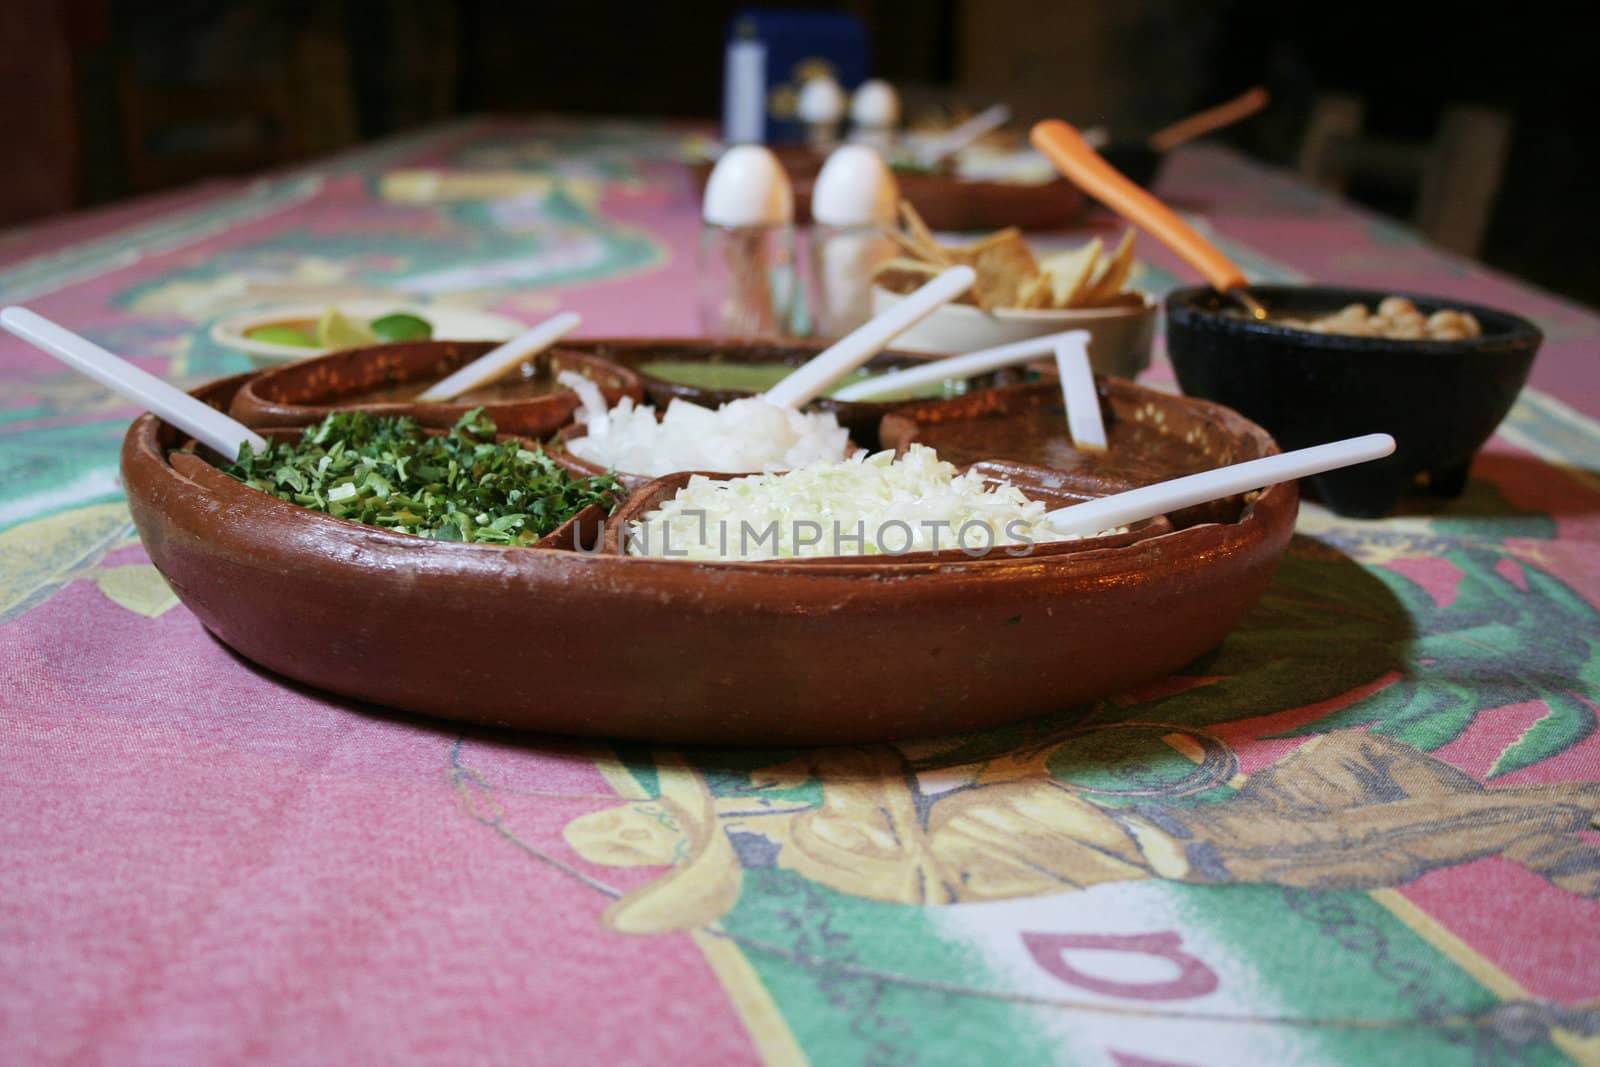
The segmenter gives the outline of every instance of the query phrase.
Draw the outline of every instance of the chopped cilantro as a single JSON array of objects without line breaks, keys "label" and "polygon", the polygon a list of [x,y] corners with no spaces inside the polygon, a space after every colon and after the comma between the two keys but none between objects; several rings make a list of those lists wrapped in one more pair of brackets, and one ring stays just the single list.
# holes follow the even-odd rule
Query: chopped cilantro
[{"label": "chopped cilantro", "polygon": [[541,450],[528,450],[515,441],[495,442],[496,424],[479,407],[467,412],[447,434],[428,434],[411,418],[376,417],[363,412],[339,412],[304,430],[300,441],[272,441],[259,456],[243,446],[236,462],[220,469],[243,483],[278,498],[344,519],[433,539],[524,546],[544,536],[587,505],[597,503],[611,509],[622,492],[612,476],[573,478]]}]

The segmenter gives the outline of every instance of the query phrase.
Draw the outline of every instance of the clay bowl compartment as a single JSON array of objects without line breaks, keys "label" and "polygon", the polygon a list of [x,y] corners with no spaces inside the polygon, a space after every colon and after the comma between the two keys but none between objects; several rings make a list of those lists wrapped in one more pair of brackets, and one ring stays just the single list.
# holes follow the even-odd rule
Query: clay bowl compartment
[{"label": "clay bowl compartment", "polygon": [[[433,383],[496,346],[493,342],[424,341],[395,343],[345,350],[268,370],[247,381],[232,399],[231,414],[252,427],[301,426],[320,420],[331,411],[357,409],[380,415],[410,416],[424,426],[447,429],[474,407],[483,406],[501,432],[536,438],[548,436],[570,419],[580,402],[568,388],[524,399],[479,403],[347,402],[347,398],[389,386]],[[580,342],[552,348],[534,357],[534,362],[557,369],[573,369],[596,382],[611,404],[626,396],[642,399],[639,380],[629,371],[595,358]]]},{"label": "clay bowl compartment", "polygon": [[[986,460],[1004,460],[1059,471],[1059,488],[1100,496],[1278,452],[1272,436],[1240,415],[1217,404],[1161,393],[1121,379],[1095,376],[1110,448],[1099,456],[1072,448],[1058,383],[1047,382],[997,389],[936,403],[907,406],[885,417],[879,431],[885,447],[903,451],[915,441],[935,448],[944,459],[961,466]],[[1178,511],[1169,517],[1178,529],[1204,522],[1236,522],[1247,498],[1236,496]]]},{"label": "clay bowl compartment", "polygon": [[1229,300],[1208,289],[1179,289],[1166,298],[1166,332],[1170,358],[1183,392],[1223,403],[1264,425],[1288,449],[1374,432],[1393,434],[1397,450],[1388,458],[1318,475],[1310,483],[1325,503],[1340,514],[1365,517],[1387,514],[1422,481],[1431,495],[1453,497],[1463,491],[1473,458],[1511,408],[1528,376],[1543,335],[1531,321],[1510,313],[1443,297],[1319,286],[1252,286],[1251,291],[1272,313],[1309,319],[1358,302],[1373,308],[1388,295],[1408,296],[1425,315],[1445,307],[1472,312],[1484,329],[1480,338],[1457,340],[1401,340],[1316,333],[1236,315]]},{"label": "clay bowl compartment", "polygon": [[[949,563],[1041,557],[1123,547],[1144,539],[1165,535],[1174,529],[1166,515],[1132,524],[1126,530],[1070,540],[1039,542],[1024,553],[1009,555],[1007,549],[1021,546],[996,546],[991,550],[973,556],[956,548],[905,553],[897,556],[867,555],[808,557],[758,562],[806,566],[810,565],[879,566],[884,564]],[[606,522],[603,550],[615,554],[623,553],[623,535],[629,523],[639,520],[672,497],[695,476],[725,481],[746,476],[713,472],[676,472],[641,484]],[[971,465],[991,484],[1012,483],[1028,497],[1045,503],[1048,508],[1058,508],[1091,499],[1091,495],[1066,486],[1059,472],[999,460]],[[589,531],[586,527],[580,536],[587,538]]]},{"label": "clay bowl compartment", "polygon": [[[166,458],[178,434],[148,414],[133,422],[123,445],[122,468],[132,514],[150,558],[202,624],[244,657],[296,681],[348,697],[449,719],[545,732],[678,743],[789,745],[867,742],[991,727],[1110,695],[1174,671],[1220,642],[1261,595],[1291,536],[1298,498],[1292,483],[1271,487],[1243,508],[1236,523],[1199,525],[1117,548],[1017,560],[861,565],[760,563],[703,564],[430,541],[363,527],[285,504],[238,483],[186,477]],[[197,391],[202,398],[224,407],[244,380],[236,377]],[[1256,448],[1266,435],[1240,420],[1238,432]]]},{"label": "clay bowl compartment", "polygon": [[[1025,230],[1058,229],[1073,221],[1083,210],[1087,199],[1079,188],[1065,178],[1031,184],[961,178],[944,172],[895,171],[895,179],[901,197],[910,201],[931,229],[949,231],[997,230],[1013,225]],[[795,223],[809,224],[812,189],[826,157],[803,145],[771,145],[785,170],[794,193]],[[702,191],[714,164],[708,160],[691,163],[697,189]]]},{"label": "clay bowl compartment", "polygon": [[[217,468],[222,457],[192,439],[177,440],[182,436],[163,424],[163,443],[171,439],[176,444],[162,446],[168,449],[167,459],[174,471],[207,493],[231,496],[234,489],[247,489],[252,495],[289,510],[276,516],[283,521],[294,522],[293,513],[309,514],[336,523],[350,531],[372,531],[408,541],[438,544],[451,544],[369,525],[319,512],[267,495],[244,485]],[[577,550],[600,542],[614,512],[619,511],[627,496],[614,497],[610,511],[596,504],[588,505],[537,540],[516,550],[545,549]],[[303,429],[288,427],[263,427],[258,431],[270,440],[285,441],[300,438]],[[542,448],[540,442],[508,434],[496,434],[497,443],[514,438],[527,448]],[[588,471],[576,471],[562,463],[559,455],[551,452],[551,458],[575,477],[587,477]],[[444,434],[444,430],[429,427],[428,434]]]},{"label": "clay bowl compartment", "polygon": [[[681,398],[709,408],[753,394],[746,391],[705,388],[673,382],[647,373],[642,366],[657,361],[687,361],[713,363],[789,364],[798,367],[828,346],[821,342],[775,342],[759,339],[705,340],[598,340],[586,342],[588,351],[636,374],[650,403],[663,411],[672,399]],[[878,448],[878,427],[883,416],[908,404],[925,403],[929,400],[841,401],[822,396],[808,407],[833,413],[854,441],[871,450]],[[934,356],[890,350],[873,358],[865,367],[878,372],[924,365]],[[1025,367],[1004,369],[969,380],[969,393],[1028,380],[1031,373]]]}]

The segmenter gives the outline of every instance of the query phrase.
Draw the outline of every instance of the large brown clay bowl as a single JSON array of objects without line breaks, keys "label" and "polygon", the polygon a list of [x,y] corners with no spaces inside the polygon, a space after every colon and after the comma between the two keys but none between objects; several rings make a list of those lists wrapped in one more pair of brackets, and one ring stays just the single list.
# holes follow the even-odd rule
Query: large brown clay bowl
[{"label": "large brown clay bowl", "polygon": [[[719,340],[715,341],[671,339],[653,340],[621,339],[587,341],[585,350],[635,373],[649,401],[662,410],[675,398],[711,407],[753,394],[749,390],[719,389],[685,384],[652,374],[647,367],[656,362],[688,362],[712,364],[777,364],[798,367],[822,351],[825,343],[800,341],[778,342],[756,339]],[[852,440],[869,449],[878,448],[877,428],[883,416],[914,401],[898,400],[849,402],[820,397],[810,407],[832,412],[849,431]],[[1022,368],[1008,368],[969,380],[967,390],[972,391],[1021,382],[1039,375]],[[890,350],[875,357],[866,365],[868,370],[880,372],[926,364],[929,356]]]},{"label": "large brown clay bowl", "polygon": [[[1072,222],[1082,211],[1087,199],[1078,187],[1064,178],[1033,184],[967,179],[944,173],[897,171],[895,177],[901,198],[909,201],[932,229],[954,231],[993,230],[1013,226],[1026,230],[1058,229]],[[773,146],[793,188],[796,224],[809,224],[812,188],[826,158],[805,146]],[[703,189],[713,166],[709,161],[692,164],[698,188]]]},{"label": "large brown clay bowl", "polygon": [[[122,468],[134,520],[153,563],[205,626],[241,655],[290,679],[345,696],[448,719],[545,732],[678,743],[769,745],[856,743],[990,727],[1101,698],[1170,673],[1220,642],[1262,594],[1291,536],[1297,502],[1294,484],[1273,485],[1241,508],[1234,522],[1199,525],[1114,548],[1032,558],[871,566],[768,563],[701,564],[570,551],[437,542],[349,524],[266,496],[232,480],[185,475],[166,454],[180,443],[176,432],[148,414],[133,422],[123,446]],[[197,391],[209,403],[225,407],[243,380],[235,378]],[[1264,433],[1241,421],[1239,449],[1270,446]]]},{"label": "large brown clay bowl", "polygon": [[[411,400],[383,398],[383,391],[417,392],[496,346],[491,342],[422,341],[378,345],[340,351],[269,370],[245,382],[232,399],[231,414],[252,427],[301,426],[317,421],[333,410],[361,410],[380,415],[406,415],[427,427],[448,428],[474,407],[483,407],[501,432],[539,438],[548,436],[569,420],[580,403],[572,389],[558,388],[525,397],[499,398],[472,393],[449,403],[419,403]],[[545,389],[561,370],[573,370],[594,381],[612,404],[626,396],[642,399],[640,383],[633,373],[597,358],[579,342],[544,351],[510,372],[500,385],[539,380]]]}]

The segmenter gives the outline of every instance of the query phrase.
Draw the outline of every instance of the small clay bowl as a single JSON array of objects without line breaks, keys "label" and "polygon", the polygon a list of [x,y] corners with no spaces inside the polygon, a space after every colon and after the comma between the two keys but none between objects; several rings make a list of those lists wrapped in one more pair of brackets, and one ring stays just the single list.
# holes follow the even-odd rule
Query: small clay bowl
[{"label": "small clay bowl", "polygon": [[[906,407],[885,417],[879,432],[885,446],[902,452],[915,442],[934,448],[944,460],[960,465],[1002,459],[1058,472],[1060,488],[1092,496],[1100,496],[1275,453],[1278,447],[1264,430],[1224,407],[1149,390],[1120,379],[1095,376],[1109,447],[1103,454],[1075,449],[1069,435],[1059,386],[1052,382],[1002,388],[938,403]],[[1246,498],[1235,496],[1175,512],[1170,519],[1180,529],[1202,522],[1235,522]]]},{"label": "small clay bowl", "polygon": [[[233,397],[231,415],[252,427],[299,426],[318,421],[334,410],[360,410],[379,415],[412,417],[423,426],[449,428],[474,407],[483,407],[501,432],[536,438],[546,437],[565,423],[580,405],[576,393],[564,388],[529,398],[478,402],[420,403],[413,401],[359,401],[360,395],[387,388],[431,384],[496,346],[490,342],[425,341],[396,343],[345,350],[269,370],[247,381]],[[642,398],[639,381],[631,372],[596,358],[580,342],[546,350],[507,375],[551,374],[571,369],[595,381],[610,404],[624,397]]]},{"label": "small clay bowl", "polygon": [[[775,342],[757,339],[710,340],[596,340],[588,342],[589,351],[636,374],[650,403],[662,411],[675,398],[714,408],[733,400],[752,395],[749,391],[704,388],[675,382],[652,375],[643,367],[655,361],[802,365],[827,346],[819,342]],[[832,412],[856,442],[872,451],[878,447],[877,430],[883,415],[918,400],[868,401],[848,402],[821,397],[808,406],[813,409]],[[925,365],[929,356],[891,350],[875,357],[866,365],[869,370],[882,371]],[[968,389],[974,391],[1024,381],[1033,376],[1024,368],[1007,368],[969,380]]]},{"label": "small clay bowl", "polygon": [[[168,459],[180,435],[147,414],[131,424],[121,462],[132,516],[152,562],[205,627],[245,658],[299,682],[352,698],[448,719],[543,732],[670,743],[780,746],[871,742],[986,728],[1110,696],[1167,675],[1218,644],[1261,596],[1292,535],[1297,497],[1292,483],[1267,488],[1230,522],[1201,525],[1114,548],[1033,558],[876,565],[690,562],[432,541],[359,526],[285,503],[220,475],[192,477]],[[223,408],[243,382],[235,377],[196,391],[202,400]]]},{"label": "small clay bowl", "polygon": [[[612,515],[626,498],[627,486],[623,485],[623,492],[612,498],[611,507],[589,504],[536,541],[518,547],[523,549],[548,548],[571,550],[597,543],[604,534]],[[243,485],[217,468],[224,461],[217,453],[190,438],[180,442],[167,458],[175,471],[187,478],[214,491],[230,492],[229,485]],[[329,515],[279,500],[287,506],[332,520],[354,530],[372,530],[414,540],[430,540],[419,536],[388,530]],[[304,428],[278,427],[262,427],[259,432],[272,441],[291,441],[300,437]],[[495,434],[495,441],[515,440],[529,448],[541,448],[538,442],[510,434]],[[572,476],[581,478],[591,475],[588,470],[574,470],[562,462],[562,456],[552,453],[551,458]],[[423,432],[434,435],[446,433],[443,429],[429,428]]]},{"label": "small clay bowl", "polygon": [[1250,292],[1275,315],[1314,318],[1358,302],[1373,308],[1388,295],[1408,296],[1425,315],[1446,307],[1471,312],[1483,327],[1482,337],[1465,340],[1399,340],[1317,333],[1242,317],[1231,300],[1209,289],[1193,288],[1170,293],[1165,307],[1168,352],[1183,392],[1223,403],[1265,426],[1285,448],[1293,449],[1366,433],[1385,432],[1395,436],[1397,451],[1390,457],[1311,478],[1315,492],[1336,513],[1371,518],[1391,512],[1405,495],[1419,487],[1436,496],[1454,497],[1463,491],[1473,457],[1509,411],[1528,376],[1543,335],[1534,324],[1517,315],[1441,297],[1329,287],[1253,286]]},{"label": "small clay bowl", "polygon": [[[819,564],[877,566],[887,562],[899,564],[1038,557],[1122,547],[1143,539],[1171,533],[1173,525],[1164,515],[1134,523],[1123,530],[1069,540],[1039,542],[1032,545],[972,545],[972,552],[955,548],[903,553],[896,555],[846,555],[799,557],[784,561],[792,564],[811,565]],[[605,550],[621,554],[629,524],[637,522],[677,494],[692,478],[703,477],[715,480],[728,480],[746,476],[716,472],[680,472],[649,481],[636,489],[606,522]],[[1092,495],[1067,487],[1058,472],[1002,461],[972,464],[990,485],[1009,484],[1018,487],[1029,499],[1041,501],[1050,509],[1065,507],[1091,499]]]}]

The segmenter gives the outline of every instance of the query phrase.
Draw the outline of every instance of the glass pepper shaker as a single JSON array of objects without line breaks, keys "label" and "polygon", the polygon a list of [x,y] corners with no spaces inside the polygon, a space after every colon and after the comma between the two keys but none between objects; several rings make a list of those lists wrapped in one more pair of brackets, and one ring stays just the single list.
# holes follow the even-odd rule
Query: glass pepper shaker
[{"label": "glass pepper shaker", "polygon": [[705,336],[789,336],[793,331],[795,284],[795,233],[793,221],[793,194],[787,177],[773,152],[761,145],[739,145],[728,148],[718,160],[705,187],[698,258],[700,325]]},{"label": "glass pepper shaker", "polygon": [[872,317],[871,291],[875,269],[896,254],[896,247],[883,231],[894,224],[899,189],[890,169],[877,151],[864,145],[845,145],[831,153],[813,187],[809,249],[810,281],[808,292],[815,336],[830,340],[843,336]]},{"label": "glass pepper shaker", "polygon": [[850,111],[852,125],[851,142],[871,146],[887,159],[895,152],[897,132],[901,116],[900,100],[896,91],[889,83],[881,79],[868,79],[860,84],[852,96]]},{"label": "glass pepper shaker", "polygon": [[846,102],[843,90],[830,75],[818,75],[807,80],[801,88],[796,108],[797,116],[807,129],[807,144],[812,151],[820,155],[830,152],[838,144],[840,123],[844,116]]}]

